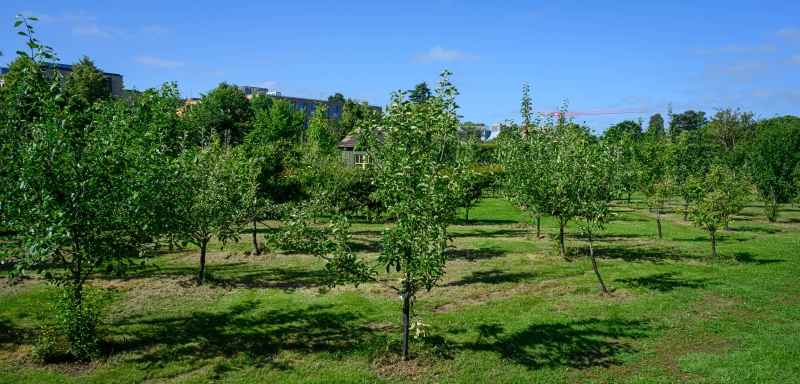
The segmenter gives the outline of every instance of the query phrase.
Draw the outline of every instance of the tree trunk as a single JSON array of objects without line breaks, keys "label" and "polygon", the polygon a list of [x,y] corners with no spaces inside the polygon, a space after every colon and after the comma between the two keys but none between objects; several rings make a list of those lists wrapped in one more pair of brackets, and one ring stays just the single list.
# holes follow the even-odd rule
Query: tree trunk
[{"label": "tree trunk", "polygon": [[776,215],[777,207],[777,195],[775,194],[773,194],[772,205],[772,218],[768,221],[776,221],[776,218],[777,214]]},{"label": "tree trunk", "polygon": [[683,221],[687,221],[688,211],[689,204],[689,200],[686,200],[684,212],[683,219]]},{"label": "tree trunk", "polygon": [[559,218],[559,223],[560,231],[559,236],[560,248],[560,252],[562,257],[567,257],[565,256],[564,235],[564,228],[565,224],[563,218]]},{"label": "tree trunk", "polygon": [[604,293],[608,293],[600,274],[599,273],[594,255],[593,248],[593,237],[591,232],[589,232],[590,257],[594,271],[601,285],[602,289]]},{"label": "tree trunk", "polygon": [[258,246],[257,237],[257,221],[255,216],[253,219],[253,231],[252,235],[253,245],[253,254],[256,255],[260,255],[260,250]]},{"label": "tree trunk", "polygon": [[725,232],[729,231],[729,223],[726,221],[724,224],[724,231],[727,231]]},{"label": "tree trunk", "polygon": [[403,333],[402,356],[402,362],[407,360],[409,329],[410,302],[410,298],[406,291],[406,293],[403,297],[403,306],[402,310],[403,314]]},{"label": "tree trunk", "polygon": [[208,238],[204,238],[201,242],[201,249],[200,264],[198,280],[198,285],[202,285],[204,281],[204,277],[205,261],[206,254],[207,244],[209,240]]},{"label": "tree trunk", "polygon": [[658,237],[660,241],[662,238],[662,229],[661,227],[660,216],[658,212],[656,214],[658,233]]},{"label": "tree trunk", "polygon": [[631,197],[631,193],[629,192],[628,191],[627,204],[630,204]]},{"label": "tree trunk", "polygon": [[469,212],[469,208],[467,207],[465,211],[465,221],[469,222],[469,215],[468,217]]},{"label": "tree trunk", "polygon": [[715,246],[715,231],[711,230],[709,230],[710,234],[712,250],[712,257],[715,259],[717,259],[716,251]]},{"label": "tree trunk", "polygon": [[538,214],[536,217],[536,237],[539,238],[540,238],[540,218],[541,218]]}]

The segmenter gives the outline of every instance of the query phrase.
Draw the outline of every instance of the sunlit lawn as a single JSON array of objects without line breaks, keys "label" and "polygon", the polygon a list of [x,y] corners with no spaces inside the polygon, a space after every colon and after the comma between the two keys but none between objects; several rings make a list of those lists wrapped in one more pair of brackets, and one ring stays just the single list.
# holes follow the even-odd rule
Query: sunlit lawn
[{"label": "sunlit lawn", "polygon": [[[778,223],[766,223],[761,207],[754,201],[718,239],[719,260],[711,260],[708,234],[686,222],[673,211],[662,220],[664,239],[658,241],[654,217],[617,203],[618,220],[598,236],[598,265],[611,295],[602,295],[587,256],[587,242],[572,222],[567,227],[569,261],[555,253],[555,221],[542,219],[542,238],[536,238],[531,220],[502,199],[487,199],[470,211],[470,221],[451,226],[453,241],[446,275],[431,292],[419,295],[415,310],[422,332],[411,344],[412,361],[399,363],[401,302],[394,293],[376,284],[328,288],[323,262],[310,256],[272,251],[260,256],[249,255],[248,237],[209,254],[210,283],[200,288],[193,283],[199,256],[196,248],[155,256],[151,270],[122,279],[99,278],[92,284],[113,290],[101,360],[90,364],[63,362],[42,367],[31,362],[29,342],[36,325],[51,321],[47,287],[39,276],[16,283],[0,282],[0,382],[203,382],[214,381],[278,383],[285,382],[521,382],[796,382],[800,376],[800,210],[786,207]],[[379,253],[380,231],[388,225],[355,221],[352,248],[371,259]]]}]

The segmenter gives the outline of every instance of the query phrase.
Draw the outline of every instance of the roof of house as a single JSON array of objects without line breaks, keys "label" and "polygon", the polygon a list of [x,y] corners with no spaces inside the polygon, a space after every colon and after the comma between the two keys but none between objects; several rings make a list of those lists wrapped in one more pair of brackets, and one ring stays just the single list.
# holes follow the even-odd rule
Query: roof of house
[{"label": "roof of house", "polygon": [[[348,148],[355,148],[358,142],[357,137],[358,139],[358,133],[357,131],[352,134],[347,136],[341,141],[337,144],[337,148],[345,149]],[[388,131],[382,128],[377,128],[372,132],[378,134],[378,139],[381,143],[384,141],[385,135]]]}]

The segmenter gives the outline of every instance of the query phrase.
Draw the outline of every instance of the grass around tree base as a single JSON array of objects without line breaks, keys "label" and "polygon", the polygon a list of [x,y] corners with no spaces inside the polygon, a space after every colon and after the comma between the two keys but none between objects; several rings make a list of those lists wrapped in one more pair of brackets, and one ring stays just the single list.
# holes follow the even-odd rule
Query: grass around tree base
[{"label": "grass around tree base", "polygon": [[[410,343],[411,362],[399,362],[402,301],[380,285],[343,286],[328,290],[323,261],[304,255],[274,251],[258,256],[248,254],[251,244],[245,236],[238,244],[210,247],[207,264],[208,284],[199,288],[194,282],[199,256],[197,248],[156,255],[152,261],[158,268],[123,278],[96,278],[91,285],[111,290],[113,297],[106,320],[102,359],[86,364],[64,362],[41,366],[32,362],[30,344],[36,326],[52,321],[48,288],[39,274],[12,282],[0,281],[0,382],[261,382],[280,383],[379,382],[494,383],[565,382],[794,382],[800,375],[800,237],[800,210],[787,207],[777,223],[767,223],[760,205],[752,202],[718,238],[719,260],[711,260],[708,234],[686,222],[674,210],[662,219],[664,239],[658,241],[654,217],[620,202],[614,207],[619,218],[596,238],[598,266],[611,294],[603,296],[587,255],[588,244],[572,222],[566,228],[569,262],[558,256],[551,235],[558,231],[554,220],[542,219],[543,238],[536,238],[530,220],[502,199],[486,199],[470,211],[470,219],[450,227],[453,239],[446,275],[429,293],[420,294],[414,311],[422,332]],[[377,256],[383,224],[356,223],[351,247],[369,259]]]}]

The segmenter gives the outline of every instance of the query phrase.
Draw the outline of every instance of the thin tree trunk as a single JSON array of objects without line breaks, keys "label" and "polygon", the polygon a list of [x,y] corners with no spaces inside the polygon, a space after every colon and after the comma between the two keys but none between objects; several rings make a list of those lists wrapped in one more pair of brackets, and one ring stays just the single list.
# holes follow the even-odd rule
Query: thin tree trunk
[{"label": "thin tree trunk", "polygon": [[777,195],[773,194],[772,207],[772,219],[769,221],[775,221],[777,216],[776,214],[777,208],[776,210],[777,204]]},{"label": "thin tree trunk", "polygon": [[201,241],[201,249],[200,264],[198,280],[198,285],[202,285],[204,281],[204,277],[205,261],[207,245],[209,239],[206,238]]},{"label": "thin tree trunk", "polygon": [[257,237],[257,221],[255,216],[253,219],[253,231],[252,235],[253,245],[253,254],[256,255],[260,255],[260,250],[258,246]]},{"label": "thin tree trunk", "polygon": [[689,200],[686,200],[685,205],[684,213],[683,217],[683,221],[687,221],[688,212]]},{"label": "thin tree trunk", "polygon": [[402,310],[403,314],[403,333],[402,356],[402,362],[407,360],[409,329],[410,302],[409,295],[405,292],[406,293],[403,297],[403,306]]},{"label": "thin tree trunk", "polygon": [[658,233],[658,237],[660,241],[662,238],[662,231],[660,219],[660,212],[657,211],[656,214],[657,223]]},{"label": "thin tree trunk", "polygon": [[630,204],[631,197],[631,193],[629,192],[628,191],[627,204]]},{"label": "thin tree trunk", "polygon": [[725,232],[729,231],[729,223],[726,221],[724,224],[724,231],[727,231]]},{"label": "thin tree trunk", "polygon": [[565,223],[563,218],[559,218],[559,222],[560,232],[559,236],[560,248],[560,252],[562,257],[567,257],[565,256],[564,235],[564,227]]},{"label": "thin tree trunk", "polygon": [[469,215],[468,217],[469,212],[469,208],[467,206],[465,213],[465,221],[469,222]]},{"label": "thin tree trunk", "polygon": [[536,217],[536,237],[539,238],[540,238],[540,218],[541,218],[538,214]]},{"label": "thin tree trunk", "polygon": [[712,250],[712,257],[717,260],[717,256],[715,246],[715,231],[711,230],[709,230],[710,234]]},{"label": "thin tree trunk", "polygon": [[602,289],[604,293],[608,293],[600,274],[599,273],[594,255],[593,248],[593,236],[591,232],[589,232],[590,257],[594,271],[601,285]]}]

